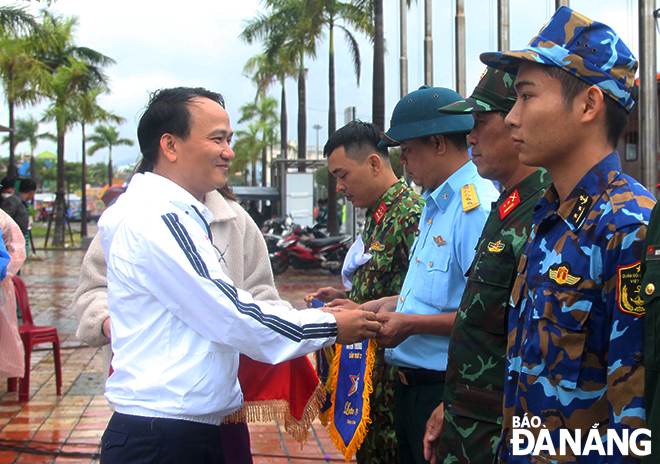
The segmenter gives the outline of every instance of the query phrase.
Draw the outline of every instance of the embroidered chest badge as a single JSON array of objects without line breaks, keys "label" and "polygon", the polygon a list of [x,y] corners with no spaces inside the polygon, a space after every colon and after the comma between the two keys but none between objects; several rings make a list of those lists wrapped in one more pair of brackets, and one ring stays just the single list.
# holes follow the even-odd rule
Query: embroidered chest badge
[{"label": "embroidered chest badge", "polygon": [[447,243],[440,235],[438,236],[433,238],[433,239],[438,247],[441,246],[445,245]]},{"label": "embroidered chest badge", "polygon": [[640,317],[645,316],[645,309],[643,305],[643,301],[639,293],[641,286],[641,261],[628,266],[617,266],[617,300],[620,310],[625,313]]},{"label": "embroidered chest badge", "polygon": [[549,270],[549,275],[550,279],[561,285],[573,286],[582,280],[582,277],[573,275],[570,272],[570,265],[567,263],[563,263],[561,264],[552,266]]},{"label": "embroidered chest badge", "polygon": [[385,244],[381,244],[378,240],[371,245],[370,250],[381,252],[385,250]]},{"label": "embroidered chest badge", "polygon": [[387,211],[387,207],[385,203],[381,202],[377,209],[375,211],[373,216],[376,221],[376,223],[380,223],[382,220]]},{"label": "embroidered chest badge", "polygon": [[499,253],[503,251],[505,247],[505,244],[501,242],[501,240],[496,241],[498,242],[489,242],[488,246],[487,247],[488,251],[492,253]]},{"label": "embroidered chest badge", "polygon": [[517,205],[521,202],[519,194],[517,190],[515,190],[499,208],[501,219],[503,219],[515,209]]}]

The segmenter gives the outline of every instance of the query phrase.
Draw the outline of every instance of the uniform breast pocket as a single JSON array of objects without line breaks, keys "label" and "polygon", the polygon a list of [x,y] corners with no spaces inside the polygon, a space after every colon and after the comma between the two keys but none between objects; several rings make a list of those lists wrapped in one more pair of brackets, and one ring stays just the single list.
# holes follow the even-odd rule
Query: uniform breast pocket
[{"label": "uniform breast pocket", "polygon": [[415,288],[419,289],[420,299],[424,304],[440,308],[444,308],[447,304],[448,299],[449,271],[451,258],[449,252],[441,248],[433,247],[427,247],[427,249],[422,251],[417,259],[420,261],[416,264],[423,266],[418,275],[423,276],[423,280],[414,283]]},{"label": "uniform breast pocket", "polygon": [[471,292],[472,303],[466,313],[466,322],[472,326],[496,334],[506,334],[506,325],[505,316],[511,293],[512,282],[516,273],[516,262],[514,257],[505,255],[501,256],[483,253],[475,263],[475,267],[469,278],[468,286]]},{"label": "uniform breast pocket", "polygon": [[580,292],[543,286],[536,290],[534,303],[527,333],[522,345],[523,359],[522,371],[527,374],[547,378],[553,386],[569,390],[576,389],[588,335],[585,325],[589,317],[593,304],[593,297]]}]

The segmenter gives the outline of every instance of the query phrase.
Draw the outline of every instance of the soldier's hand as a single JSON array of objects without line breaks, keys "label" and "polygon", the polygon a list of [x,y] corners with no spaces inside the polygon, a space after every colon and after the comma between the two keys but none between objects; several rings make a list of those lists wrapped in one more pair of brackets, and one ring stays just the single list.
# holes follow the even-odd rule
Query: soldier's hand
[{"label": "soldier's hand", "polygon": [[374,338],[381,327],[380,323],[376,321],[376,315],[363,311],[356,310],[352,311],[341,311],[332,313],[336,319],[338,329],[338,333],[336,339],[336,343],[341,344],[351,344],[363,341],[369,338]]},{"label": "soldier's hand", "polygon": [[444,418],[444,406],[442,402],[433,412],[427,422],[425,435],[423,440],[424,446],[424,456],[426,460],[430,462],[430,464],[436,464],[436,461],[439,449],[439,438]]},{"label": "soldier's hand", "polygon": [[381,347],[386,348],[393,348],[397,346],[407,339],[412,334],[407,315],[395,312],[380,312],[376,315],[377,321],[383,325],[377,335],[376,340]]},{"label": "soldier's hand", "polygon": [[362,304],[357,308],[365,311],[369,311],[377,314],[387,312],[394,312],[396,309],[398,298],[398,296],[393,296],[389,297],[385,297],[377,300],[373,300]]},{"label": "soldier's hand", "polygon": [[328,307],[343,310],[353,310],[358,308],[358,304],[348,299],[343,299],[339,298],[334,300],[327,304]]},{"label": "soldier's hand", "polygon": [[336,289],[332,287],[326,287],[318,289],[315,293],[305,295],[304,300],[307,304],[307,307],[311,307],[311,299],[313,298],[318,300],[324,303],[328,303],[336,299],[341,299],[347,297],[346,293],[340,290]]}]

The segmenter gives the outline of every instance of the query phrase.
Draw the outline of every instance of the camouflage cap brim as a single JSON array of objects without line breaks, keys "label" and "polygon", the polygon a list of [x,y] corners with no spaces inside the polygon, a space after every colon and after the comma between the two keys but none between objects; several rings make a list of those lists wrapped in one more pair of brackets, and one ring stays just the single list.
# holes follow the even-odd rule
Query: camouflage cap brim
[{"label": "camouflage cap brim", "polygon": [[438,109],[439,112],[448,114],[457,113],[487,112],[491,112],[495,111],[507,113],[512,109],[516,101],[516,96],[514,86],[515,76],[489,66],[483,73],[478,84],[470,97],[455,103],[447,105]]},{"label": "camouflage cap brim", "polygon": [[452,114],[459,114],[477,112],[484,112],[497,111],[492,108],[489,104],[482,102],[476,100],[472,98],[468,98],[466,99],[440,108],[437,110],[441,113]]}]

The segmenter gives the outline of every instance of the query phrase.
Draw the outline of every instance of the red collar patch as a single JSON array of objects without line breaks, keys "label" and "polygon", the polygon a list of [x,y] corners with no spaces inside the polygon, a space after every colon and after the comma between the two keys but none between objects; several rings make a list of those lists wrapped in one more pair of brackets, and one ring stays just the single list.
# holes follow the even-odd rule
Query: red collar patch
[{"label": "red collar patch", "polygon": [[373,216],[377,223],[380,223],[387,211],[387,207],[385,203],[381,201],[381,203],[375,211]]},{"label": "red collar patch", "polygon": [[499,208],[501,219],[503,219],[514,210],[517,205],[520,204],[520,198],[517,190],[515,190]]}]

